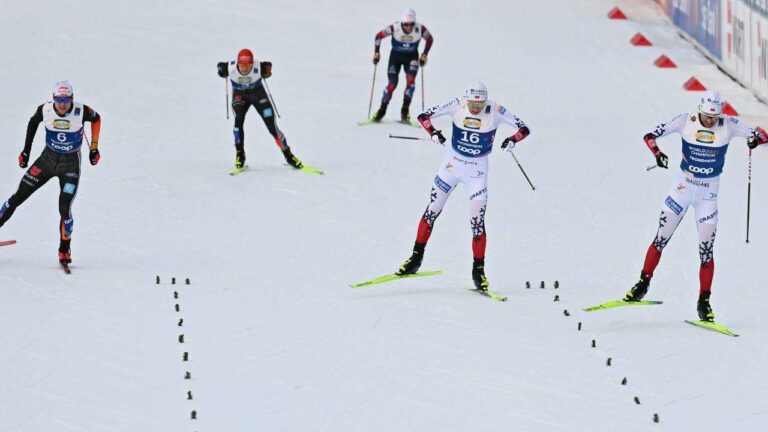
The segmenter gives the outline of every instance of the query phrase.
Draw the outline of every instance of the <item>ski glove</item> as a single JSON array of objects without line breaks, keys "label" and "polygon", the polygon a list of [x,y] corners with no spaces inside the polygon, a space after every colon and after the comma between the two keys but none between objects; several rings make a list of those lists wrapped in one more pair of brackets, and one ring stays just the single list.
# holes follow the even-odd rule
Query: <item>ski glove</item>
[{"label": "ski glove", "polygon": [[218,75],[223,78],[226,78],[228,75],[228,66],[226,62],[219,62],[217,65]]},{"label": "ski glove", "polygon": [[268,61],[264,61],[266,62],[261,62],[260,66],[261,68],[261,76],[264,78],[268,78],[272,76],[272,63]]},{"label": "ski glove", "polygon": [[22,168],[26,168],[28,165],[29,158],[29,154],[25,152],[21,152],[19,156],[18,157],[19,166]]},{"label": "ski glove", "polygon": [[373,56],[373,64],[375,65],[379,63],[380,59],[380,53],[376,52]]},{"label": "ski glove", "polygon": [[756,149],[759,144],[758,139],[755,137],[751,137],[747,139],[747,144],[749,148],[750,149]]},{"label": "ski glove", "polygon": [[668,157],[663,152],[659,150],[655,155],[657,166],[663,168],[668,169]]},{"label": "ski glove", "polygon": [[100,154],[98,148],[95,148],[90,150],[89,155],[90,164],[94,166],[97,165],[100,159]]},{"label": "ski glove", "polygon": [[442,134],[440,130],[436,130],[431,134],[431,139],[436,143],[442,145],[445,143],[446,139]]},{"label": "ski glove", "polygon": [[515,148],[516,142],[513,137],[507,137],[502,143],[501,148],[504,150],[510,151],[510,152]]},{"label": "ski glove", "polygon": [[425,53],[421,55],[419,59],[419,64],[420,66],[424,66],[427,62],[427,54]]}]

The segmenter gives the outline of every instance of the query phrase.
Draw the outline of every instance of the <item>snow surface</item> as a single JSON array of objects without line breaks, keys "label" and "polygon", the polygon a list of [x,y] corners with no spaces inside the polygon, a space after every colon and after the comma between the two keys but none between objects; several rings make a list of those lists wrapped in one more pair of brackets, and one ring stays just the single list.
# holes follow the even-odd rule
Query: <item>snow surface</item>
[{"label": "snow surface", "polygon": [[[676,170],[644,170],[653,161],[640,137],[655,124],[696,106],[698,95],[680,87],[692,75],[721,90],[748,123],[767,125],[766,107],[723,74],[680,37],[651,1],[563,0],[462,2],[286,1],[90,2],[33,1],[5,3],[0,19],[1,98],[0,195],[11,195],[23,173],[16,164],[29,117],[59,78],[73,81],[77,98],[102,114],[102,162],[95,168],[85,164],[75,211],[72,276],[56,270],[57,187],[48,185],[32,197],[0,231],[0,237],[20,242],[0,250],[0,431],[684,431],[756,431],[768,425],[768,322],[763,311],[768,230],[765,225],[768,155],[765,148],[753,152],[752,244],[745,245],[747,151],[742,139],[734,141],[722,181],[713,304],[719,320],[743,335],[731,338],[683,324],[694,317],[699,283],[695,222],[688,216],[667,248],[648,297],[665,300],[664,306],[585,313],[580,308],[619,297],[636,281],[647,245],[655,233],[659,208]],[[396,19],[410,5],[437,38],[425,74],[427,102],[433,105],[459,95],[470,80],[484,80],[494,98],[524,119],[534,133],[515,151],[537,188],[531,192],[510,156],[497,150],[491,157],[487,273],[493,287],[510,298],[504,304],[470,293],[471,241],[464,190],[459,188],[438,221],[422,268],[446,270],[444,275],[353,290],[348,284],[392,272],[408,256],[443,150],[428,142],[388,140],[387,133],[419,134],[419,130],[394,123],[358,128],[367,111],[374,33]],[[289,170],[254,111],[246,119],[246,145],[251,171],[232,178],[231,120],[225,119],[224,82],[215,75],[215,62],[232,58],[242,46],[275,64],[270,86],[281,114],[280,125],[300,159],[327,172],[321,177]],[[678,160],[681,142],[677,136],[659,141],[672,160]],[[674,70],[655,69],[651,62],[663,52],[681,66]],[[655,46],[633,49],[627,40],[641,30]],[[605,13],[618,3],[632,20],[608,21]],[[376,81],[376,101],[384,85],[387,43]],[[398,115],[403,77],[389,114]],[[39,130],[33,157],[43,148]]]}]

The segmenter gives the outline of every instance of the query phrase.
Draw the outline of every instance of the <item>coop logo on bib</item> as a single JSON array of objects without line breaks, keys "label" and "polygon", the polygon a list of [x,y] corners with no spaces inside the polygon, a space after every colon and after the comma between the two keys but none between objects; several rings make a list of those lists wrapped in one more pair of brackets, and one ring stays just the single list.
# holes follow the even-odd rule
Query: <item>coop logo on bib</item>
[{"label": "coop logo on bib", "polygon": [[239,84],[248,84],[252,82],[252,78],[250,77],[238,77],[237,80]]},{"label": "coop logo on bib", "polygon": [[480,119],[466,117],[468,118],[465,118],[463,123],[464,127],[471,129],[480,129],[482,126],[482,120]]},{"label": "coop logo on bib", "polygon": [[699,130],[698,132],[697,130],[695,137],[698,142],[709,144],[713,143],[715,140],[715,135],[711,131],[703,130]]}]

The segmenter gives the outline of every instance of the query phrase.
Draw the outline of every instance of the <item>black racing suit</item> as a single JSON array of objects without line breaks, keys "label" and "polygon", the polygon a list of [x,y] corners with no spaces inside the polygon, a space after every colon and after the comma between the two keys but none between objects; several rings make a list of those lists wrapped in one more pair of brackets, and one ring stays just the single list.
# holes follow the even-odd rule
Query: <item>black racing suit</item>
[{"label": "black racing suit", "polygon": [[[73,225],[73,219],[71,208],[79,187],[81,155],[80,151],[64,154],[55,152],[46,147],[41,154],[30,167],[21,179],[18,189],[4,204],[0,205],[0,228],[11,218],[17,207],[23,203],[37,190],[53,177],[57,177],[59,181],[60,193],[58,202],[60,217],[59,227],[60,239],[59,252],[69,252]],[[42,104],[28,122],[25,152],[29,152],[36,131],[39,125],[43,121]],[[83,121],[96,122],[99,118],[99,114],[84,105]]]}]

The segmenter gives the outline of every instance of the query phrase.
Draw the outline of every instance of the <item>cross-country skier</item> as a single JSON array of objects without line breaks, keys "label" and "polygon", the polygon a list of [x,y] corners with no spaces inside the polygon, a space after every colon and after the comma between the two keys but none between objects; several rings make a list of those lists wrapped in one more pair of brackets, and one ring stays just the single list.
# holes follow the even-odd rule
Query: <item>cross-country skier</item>
[{"label": "cross-country skier", "polygon": [[487,198],[488,157],[491,152],[497,128],[504,122],[518,129],[515,133],[503,140],[501,148],[511,152],[515,145],[530,134],[528,127],[516,116],[502,106],[487,98],[487,89],[482,82],[474,82],[469,85],[464,96],[429,109],[418,116],[418,121],[436,143],[444,145],[446,139],[440,130],[435,129],[431,119],[450,114],[452,118],[452,134],[451,145],[447,150],[430,192],[430,201],[419,223],[412,255],[400,267],[396,274],[403,275],[416,273],[420,267],[423,259],[425,247],[433,229],[435,221],[440,214],[448,198],[459,182],[464,184],[470,201],[470,220],[473,237],[472,248],[474,258],[472,276],[476,290],[488,290],[489,284],[484,272],[484,263],[486,244],[485,218]]},{"label": "cross-country skier", "polygon": [[223,78],[229,78],[233,88],[232,101],[232,107],[235,114],[234,127],[233,131],[236,153],[235,168],[240,169],[244,167],[246,158],[244,150],[244,122],[248,109],[253,106],[262,118],[270,133],[284,156],[287,163],[294,168],[299,169],[304,165],[292,152],[282,131],[277,127],[274,108],[265,90],[262,80],[268,78],[272,75],[272,63],[268,61],[256,62],[250,49],[241,49],[237,56],[237,60],[226,62],[218,62],[217,67],[219,76]]},{"label": "cross-country skier", "polygon": [[[416,22],[416,12],[412,9],[406,9],[401,20],[390,25],[376,34],[375,39],[375,52],[373,56],[373,63],[378,64],[380,57],[380,47],[382,39],[388,36],[392,37],[392,47],[389,58],[388,69],[388,83],[384,91],[380,107],[374,116],[372,120],[376,122],[381,121],[386,113],[387,107],[397,86],[400,69],[404,69],[406,76],[406,85],[401,112],[401,121],[410,123],[409,109],[415,90],[415,81],[419,66],[423,66],[427,63],[428,54],[433,43],[433,37],[427,28],[422,24]],[[419,57],[418,48],[422,37],[426,42],[423,53]]]},{"label": "cross-country skier", "polygon": [[697,309],[700,320],[714,322],[714,315],[710,303],[711,288],[715,266],[713,254],[718,218],[718,198],[720,178],[729,144],[733,137],[746,137],[750,150],[768,141],[768,137],[761,128],[753,129],[736,118],[722,114],[723,100],[719,92],[709,91],[701,99],[696,113],[681,113],[668,122],[659,124],[655,129],[644,136],[644,141],[654,156],[659,167],[668,169],[668,158],[657,146],[656,139],[676,132],[681,135],[683,155],[679,172],[662,206],[657,234],[647,251],[639,281],[626,294],[623,301],[637,301],[642,299],[648,291],[650,281],[664,249],[689,207],[693,207],[699,235],[700,268],[699,273],[700,285]]},{"label": "cross-country skier", "polygon": [[72,205],[77,193],[80,177],[80,152],[84,136],[84,122],[91,122],[91,139],[89,151],[89,158],[91,165],[96,165],[100,159],[100,154],[98,149],[101,118],[91,107],[78,102],[74,102],[72,85],[67,80],[55,83],[51,100],[39,106],[34,114],[29,120],[24,148],[18,158],[20,168],[27,168],[34,137],[40,123],[44,124],[46,134],[45,138],[46,148],[23,176],[17,191],[0,207],[0,228],[10,219],[16,209],[37,190],[53,177],[58,177],[60,189],[59,202],[60,221],[59,225],[60,241],[58,252],[59,261],[66,269],[71,260],[70,246],[73,227]]}]

